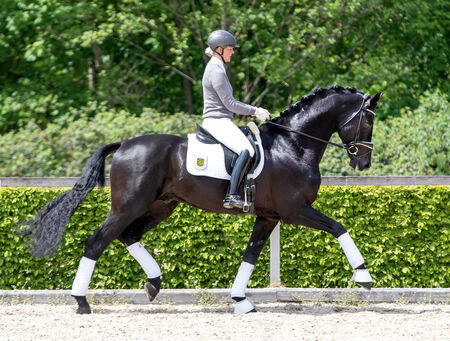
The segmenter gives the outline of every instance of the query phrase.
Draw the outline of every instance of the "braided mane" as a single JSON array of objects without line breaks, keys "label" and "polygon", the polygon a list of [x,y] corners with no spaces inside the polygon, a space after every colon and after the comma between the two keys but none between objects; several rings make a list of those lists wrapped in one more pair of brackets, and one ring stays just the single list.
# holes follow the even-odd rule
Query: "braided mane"
[{"label": "braided mane", "polygon": [[280,117],[286,117],[298,113],[301,109],[311,105],[313,101],[317,98],[324,98],[333,93],[343,93],[347,92],[352,93],[359,93],[363,95],[365,94],[363,92],[353,87],[344,87],[336,85],[332,85],[330,86],[316,89],[312,92],[304,96],[299,100],[298,100],[289,107],[281,112]]}]

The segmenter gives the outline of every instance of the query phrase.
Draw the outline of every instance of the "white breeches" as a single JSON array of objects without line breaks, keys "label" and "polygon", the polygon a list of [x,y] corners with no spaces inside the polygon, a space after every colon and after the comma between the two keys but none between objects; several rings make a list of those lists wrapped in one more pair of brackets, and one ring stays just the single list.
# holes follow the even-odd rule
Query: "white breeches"
[{"label": "white breeches", "polygon": [[209,132],[219,141],[231,150],[239,155],[243,150],[247,149],[252,157],[254,156],[255,152],[252,146],[248,140],[242,132],[230,119],[226,118],[207,118],[203,120],[202,126]]}]

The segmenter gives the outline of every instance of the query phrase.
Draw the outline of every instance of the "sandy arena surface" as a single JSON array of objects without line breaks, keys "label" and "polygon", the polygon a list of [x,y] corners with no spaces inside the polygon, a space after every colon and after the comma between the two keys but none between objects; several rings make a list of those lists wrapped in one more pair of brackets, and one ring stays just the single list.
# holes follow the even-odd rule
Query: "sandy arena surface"
[{"label": "sandy arena surface", "polygon": [[258,312],[245,315],[233,315],[233,304],[224,304],[215,306],[150,304],[146,305],[92,305],[93,315],[75,315],[75,305],[7,304],[0,305],[0,340],[192,340],[365,340],[450,340],[450,305],[412,304],[365,304],[355,305],[284,303],[256,304]]}]

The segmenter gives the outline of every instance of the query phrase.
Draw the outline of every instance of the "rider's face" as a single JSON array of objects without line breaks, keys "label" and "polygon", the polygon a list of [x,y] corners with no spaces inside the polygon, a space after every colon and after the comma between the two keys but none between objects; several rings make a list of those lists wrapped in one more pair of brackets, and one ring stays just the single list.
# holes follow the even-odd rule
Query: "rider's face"
[{"label": "rider's face", "polygon": [[226,63],[230,62],[231,58],[231,57],[234,53],[234,48],[231,46],[229,46],[225,48],[223,52],[223,57]]}]

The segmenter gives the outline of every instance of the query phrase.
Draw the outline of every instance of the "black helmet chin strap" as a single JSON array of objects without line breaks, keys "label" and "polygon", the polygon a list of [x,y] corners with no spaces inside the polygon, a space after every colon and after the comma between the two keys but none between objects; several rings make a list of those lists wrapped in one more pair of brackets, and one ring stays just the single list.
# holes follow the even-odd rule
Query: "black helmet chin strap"
[{"label": "black helmet chin strap", "polygon": [[224,59],[223,56],[224,48],[222,47],[222,52],[221,54],[218,50],[217,51],[218,47],[221,47],[221,46],[218,46],[214,52],[216,52],[221,58],[224,64],[228,64],[227,63]]}]

